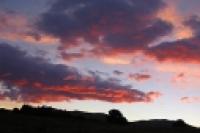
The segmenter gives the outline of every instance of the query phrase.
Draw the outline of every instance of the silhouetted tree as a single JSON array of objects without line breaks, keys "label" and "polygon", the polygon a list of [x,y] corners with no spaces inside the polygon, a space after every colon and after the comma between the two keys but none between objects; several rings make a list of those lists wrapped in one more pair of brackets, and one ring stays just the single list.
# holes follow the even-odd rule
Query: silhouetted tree
[{"label": "silhouetted tree", "polygon": [[189,126],[181,119],[177,120],[175,123],[174,121],[173,127],[184,127]]},{"label": "silhouetted tree", "polygon": [[126,124],[127,122],[127,120],[119,110],[113,109],[111,110],[110,110],[107,118],[108,122],[119,124]]},{"label": "silhouetted tree", "polygon": [[33,113],[34,112],[34,108],[32,106],[28,105],[23,105],[20,110],[22,113]]},{"label": "silhouetted tree", "polygon": [[19,111],[16,110],[18,109],[14,109],[13,112],[24,114],[33,115],[37,115],[43,117],[50,117],[48,116],[55,117],[70,117],[69,111],[68,113],[66,110],[63,110],[55,109],[50,106],[43,106],[39,107],[38,105],[38,107],[34,107],[30,105],[23,105]]},{"label": "silhouetted tree", "polygon": [[15,113],[19,113],[20,112],[19,108],[14,108],[13,111]]}]

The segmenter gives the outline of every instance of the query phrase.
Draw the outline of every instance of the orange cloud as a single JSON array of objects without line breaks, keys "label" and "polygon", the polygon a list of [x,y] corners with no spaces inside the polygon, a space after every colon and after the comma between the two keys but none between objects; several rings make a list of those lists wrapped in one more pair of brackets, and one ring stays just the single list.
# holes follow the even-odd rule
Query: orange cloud
[{"label": "orange cloud", "polygon": [[150,102],[151,100],[151,102],[157,99],[163,95],[159,92],[149,92],[148,94],[147,92],[147,96],[149,100]]},{"label": "orange cloud", "polygon": [[[144,102],[152,102],[154,101],[161,96],[161,93],[157,92],[151,92],[145,93],[147,94],[138,91],[124,88],[114,88],[116,89],[111,88],[103,89],[102,87],[102,90],[95,87],[94,86],[90,87],[86,87],[80,83],[80,84],[76,86],[64,85],[53,86],[45,85],[41,83],[32,83],[25,80],[19,80],[13,82],[17,88],[18,87],[19,87],[21,92],[32,91],[36,93],[28,94],[22,94],[18,100],[18,102],[23,101],[35,103],[47,102],[66,101],[70,101],[71,99],[86,100],[99,100],[116,103],[122,103],[127,102],[125,103]],[[84,81],[82,82],[86,82],[88,81]]]},{"label": "orange cloud", "polygon": [[107,57],[103,57],[102,56],[101,61],[106,64],[117,65],[126,65],[131,64],[131,59],[127,58],[122,57],[124,56],[119,57],[121,56],[105,56]]},{"label": "orange cloud", "polygon": [[164,10],[160,10],[160,11],[157,16],[161,19],[165,21],[173,24],[174,28],[173,35],[175,38],[176,39],[183,39],[190,38],[194,36],[193,34],[193,30],[190,27],[183,24],[185,20],[183,19],[185,19],[182,15],[181,16],[177,10],[177,8],[174,3],[175,2],[168,2],[168,6],[166,6]]},{"label": "orange cloud", "polygon": [[3,99],[5,100],[1,99],[0,102],[1,108],[13,109],[14,108],[20,108],[21,107],[23,103],[19,103],[15,101],[11,101],[7,99]]},{"label": "orange cloud", "polygon": [[134,74],[129,74],[129,79],[139,81],[145,81],[150,79],[151,77],[152,76],[148,74],[136,73]]}]

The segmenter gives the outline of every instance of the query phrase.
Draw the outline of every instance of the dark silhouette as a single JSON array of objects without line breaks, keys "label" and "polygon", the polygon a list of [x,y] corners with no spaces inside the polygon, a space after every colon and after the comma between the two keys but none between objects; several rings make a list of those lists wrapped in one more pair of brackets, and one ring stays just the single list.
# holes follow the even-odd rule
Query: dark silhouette
[{"label": "dark silhouette", "polygon": [[175,121],[173,125],[175,127],[181,128],[189,126],[181,119],[180,119],[176,121]]},{"label": "dark silhouette", "polygon": [[91,113],[79,111],[69,111],[57,109],[47,106],[38,107],[36,108],[29,105],[23,105],[21,109],[15,108],[12,110],[0,109],[0,116],[1,120],[0,123],[1,127],[0,132],[5,133],[69,133],[127,133],[184,133],[199,133],[200,131],[199,129],[188,125],[182,120],[173,121],[163,120],[154,120],[134,122],[128,122],[121,112],[115,109],[109,111],[108,114],[98,113]]},{"label": "dark silhouette", "polygon": [[108,117],[107,118],[109,122],[119,124],[126,124],[129,122],[127,120],[122,114],[119,110],[113,109],[114,110],[110,110],[109,113]]}]

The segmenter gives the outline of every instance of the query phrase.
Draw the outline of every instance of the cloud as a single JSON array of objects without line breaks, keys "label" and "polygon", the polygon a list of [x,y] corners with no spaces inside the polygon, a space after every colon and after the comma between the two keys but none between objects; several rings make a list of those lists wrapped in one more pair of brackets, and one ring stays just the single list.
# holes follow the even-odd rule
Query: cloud
[{"label": "cloud", "polygon": [[101,61],[106,64],[115,65],[126,65],[131,64],[131,59],[127,57],[117,56],[103,56],[102,58],[101,56]]},{"label": "cloud", "polygon": [[163,95],[159,92],[150,92],[147,94],[151,102],[152,101],[153,101],[157,99]]},{"label": "cloud", "polygon": [[184,25],[191,27],[194,33],[193,37],[189,38],[176,40],[171,42],[164,42],[154,47],[152,47],[146,50],[145,53],[146,55],[159,61],[181,62],[184,63],[184,62],[193,63],[199,63],[200,61],[200,54],[199,56],[200,48],[200,19],[197,17],[191,17],[189,20],[185,21]]},{"label": "cloud", "polygon": [[92,45],[94,54],[110,54],[127,53],[131,53],[135,51],[135,50],[147,48],[148,44],[163,36],[167,34],[172,30],[172,26],[168,23],[162,20],[157,18],[157,12],[166,5],[160,0],[153,0],[149,1],[143,0],[123,0],[125,1],[117,0],[84,0],[86,1],[78,0],[56,0],[55,2],[47,12],[42,15],[40,19],[36,24],[39,29],[46,34],[51,35],[60,39],[63,43],[61,47],[65,49],[68,47],[72,47],[79,44],[76,40],[82,39]]},{"label": "cloud", "polygon": [[182,81],[184,82],[185,74],[184,73],[180,73],[178,74],[174,77],[173,82],[177,82]]},{"label": "cloud", "polygon": [[181,98],[181,102],[190,104],[191,103],[200,103],[200,97],[196,96],[197,97],[183,97]]},{"label": "cloud", "polygon": [[5,100],[5,96],[2,94],[0,94],[0,100]]},{"label": "cloud", "polygon": [[63,51],[62,53],[61,51],[61,57],[65,60],[70,61],[75,59],[82,58],[84,57],[84,53],[79,52],[69,53]]},{"label": "cloud", "polygon": [[124,73],[118,70],[114,70],[113,73],[114,74],[118,76],[125,74]]},{"label": "cloud", "polygon": [[175,61],[177,62],[163,62],[155,63],[155,65],[154,67],[156,71],[160,73],[169,74],[170,76],[170,83],[175,87],[173,88],[184,90],[198,90],[200,85],[199,81],[200,77],[200,69],[199,71],[200,64],[194,64],[186,62],[179,62]]},{"label": "cloud", "polygon": [[166,42],[159,45],[155,47],[153,47],[147,50],[145,54],[159,61],[160,61],[183,62],[198,63],[200,62],[200,58],[199,54],[200,50],[200,44],[199,46],[200,38],[198,37],[194,37],[196,38],[186,39],[180,40],[172,42]]},{"label": "cloud", "polygon": [[133,73],[135,74],[129,74],[129,79],[139,81],[145,81],[150,79],[151,77],[151,75],[147,74],[137,73]]},{"label": "cloud", "polygon": [[192,38],[193,36],[193,32],[192,28],[184,24],[185,19],[183,15],[181,15],[181,14],[177,9],[176,5],[177,5],[176,1],[165,1],[167,2],[167,6],[162,10],[161,9],[158,13],[158,17],[164,21],[168,22],[172,24],[174,28],[173,27],[172,37],[175,39],[181,39]]},{"label": "cloud", "polygon": [[[123,0],[125,1],[117,0],[84,0],[86,1],[78,0],[56,0],[47,11],[41,15],[36,23],[30,22],[27,17],[14,12],[2,11],[0,13],[1,18],[0,25],[0,38],[10,40],[22,40],[37,43],[57,43],[59,39],[62,43],[59,48],[61,57],[66,60],[78,59],[85,57],[98,56],[103,63],[114,65],[128,65],[132,63],[132,57],[139,52],[149,57],[159,61],[163,61],[199,63],[200,59],[199,55],[200,49],[199,43],[200,41],[200,20],[196,15],[186,21],[178,12],[172,4],[168,4],[168,5],[161,0],[153,0],[149,1],[143,0]],[[160,38],[174,31],[177,35],[176,40],[171,42],[164,42],[158,45],[151,47],[148,45],[155,42]],[[91,46],[85,52],[66,52],[72,48],[72,49],[78,45],[84,45],[87,44]],[[119,54],[124,54],[128,55],[126,58],[119,56]]]},{"label": "cloud", "polygon": [[200,18],[197,16],[191,16],[186,22],[185,20],[185,25],[191,28],[194,32],[196,36],[200,36]]},{"label": "cloud", "polygon": [[0,38],[1,40],[12,41],[22,41],[31,43],[35,43],[52,44],[58,42],[58,39],[56,39],[51,36],[45,35],[40,33],[36,30],[34,28],[31,21],[29,20],[27,16],[18,13],[13,11],[7,11],[1,10],[0,13]]},{"label": "cloud", "polygon": [[32,102],[36,103],[45,102],[62,101],[66,100],[69,101],[73,99],[82,100],[100,100],[108,102],[112,102],[117,103],[126,102],[130,103],[135,102],[151,102],[155,99],[152,97],[152,93],[156,94],[160,92],[147,92],[147,93],[134,89],[128,85],[122,85],[119,80],[115,79],[108,79],[106,80],[100,77],[97,73],[93,74],[83,75],[75,68],[61,64],[53,64],[44,59],[35,57],[29,56],[25,52],[21,50],[17,47],[14,47],[8,44],[4,44],[0,43],[0,81],[3,86],[1,91],[1,95],[12,100],[20,102]]}]

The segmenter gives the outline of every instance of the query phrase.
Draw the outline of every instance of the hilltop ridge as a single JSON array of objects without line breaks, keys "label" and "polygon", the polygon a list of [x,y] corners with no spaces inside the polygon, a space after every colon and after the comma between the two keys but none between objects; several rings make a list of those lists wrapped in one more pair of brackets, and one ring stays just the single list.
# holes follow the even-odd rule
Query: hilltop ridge
[{"label": "hilltop ridge", "polygon": [[158,133],[162,132],[163,133],[167,132],[176,133],[199,133],[200,130],[187,124],[181,120],[174,121],[164,120],[155,120],[132,122],[128,122],[124,116],[122,115],[120,111],[112,109],[108,114],[100,113],[92,113],[80,111],[70,111],[55,109],[47,106],[37,107],[33,107],[28,105],[24,105],[19,109],[16,108],[12,110],[0,109],[1,127],[1,132],[6,133],[62,133],[66,132],[75,133],[133,133],[131,132],[138,133]]}]

